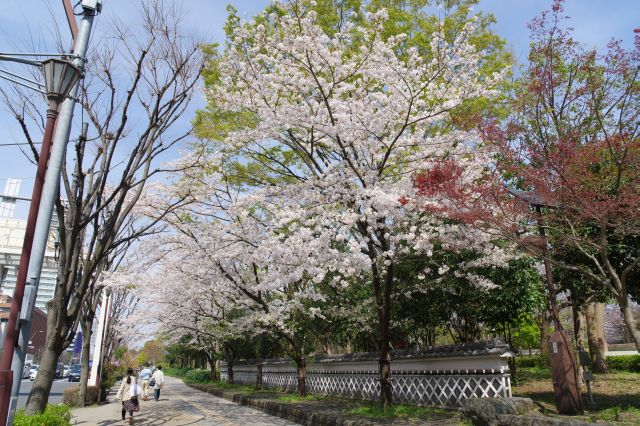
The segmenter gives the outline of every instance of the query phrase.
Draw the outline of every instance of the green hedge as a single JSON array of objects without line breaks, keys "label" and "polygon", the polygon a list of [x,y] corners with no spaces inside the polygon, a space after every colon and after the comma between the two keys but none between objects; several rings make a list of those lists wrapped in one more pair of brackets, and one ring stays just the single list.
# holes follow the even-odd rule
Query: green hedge
[{"label": "green hedge", "polygon": [[29,416],[25,415],[24,409],[18,410],[14,418],[14,426],[71,426],[71,410],[69,406],[65,405],[53,405],[49,404],[43,413]]},{"label": "green hedge", "polygon": [[185,383],[206,383],[212,381],[211,371],[207,369],[196,369],[192,370],[189,370],[184,377]]},{"label": "green hedge", "polygon": [[[613,371],[640,372],[640,354],[636,355],[620,356],[607,356],[606,360],[608,368]],[[549,366],[548,356],[538,355],[532,356],[516,356],[516,367],[525,368],[548,368]]]},{"label": "green hedge", "polygon": [[549,368],[549,362],[548,355],[544,355],[538,354],[539,355],[527,356],[517,356],[515,360],[516,364],[516,367],[525,368]]},{"label": "green hedge", "polygon": [[190,370],[186,368],[164,367],[166,368],[163,368],[164,373],[170,376],[179,378],[183,378]]},{"label": "green hedge", "polygon": [[639,355],[617,356],[607,356],[606,359],[607,365],[610,370],[619,371],[636,372],[640,372],[640,353]]}]

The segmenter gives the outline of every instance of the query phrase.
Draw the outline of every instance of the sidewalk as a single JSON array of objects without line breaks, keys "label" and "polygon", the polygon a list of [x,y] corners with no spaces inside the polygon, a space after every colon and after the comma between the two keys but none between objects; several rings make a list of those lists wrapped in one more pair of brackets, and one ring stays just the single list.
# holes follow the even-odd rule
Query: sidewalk
[{"label": "sidewalk", "polygon": [[[162,392],[160,401],[141,401],[141,409],[139,413],[134,413],[135,425],[150,425],[177,426],[192,425],[196,426],[215,425],[255,425],[264,426],[268,425],[287,426],[296,424],[288,421],[245,406],[241,406],[232,402],[188,387],[178,379],[166,377],[166,384]],[[121,404],[112,394],[110,403],[98,406],[79,408],[72,411],[72,424],[76,425],[91,426],[95,425],[100,426],[121,425]]]},{"label": "sidewalk", "polygon": [[234,389],[222,389],[214,384],[195,384],[190,386],[215,396],[224,398],[246,406],[252,407],[263,411],[304,425],[321,426],[448,426],[460,425],[460,413],[455,410],[446,410],[435,408],[425,408],[423,414],[409,417],[375,416],[362,415],[354,412],[363,406],[363,402],[341,398],[321,397],[312,397],[302,400],[293,395],[271,390],[256,391],[238,388]]},{"label": "sidewalk", "polygon": [[[235,390],[222,390],[206,385],[186,386],[180,379],[165,376],[166,385],[162,392],[160,401],[141,401],[141,412],[134,413],[135,425],[181,426],[186,425],[254,425],[258,426],[275,425],[282,426],[300,424],[330,426],[416,426],[420,425],[443,426],[459,425],[459,414],[455,412],[434,412],[419,418],[398,418],[380,417],[372,418],[348,412],[360,405],[356,402],[347,400],[318,398],[302,401],[282,399],[283,393],[266,391],[250,392]],[[104,405],[81,408],[72,411],[72,424],[85,426],[94,425],[100,426],[121,425],[121,403],[112,397],[112,402]]]}]

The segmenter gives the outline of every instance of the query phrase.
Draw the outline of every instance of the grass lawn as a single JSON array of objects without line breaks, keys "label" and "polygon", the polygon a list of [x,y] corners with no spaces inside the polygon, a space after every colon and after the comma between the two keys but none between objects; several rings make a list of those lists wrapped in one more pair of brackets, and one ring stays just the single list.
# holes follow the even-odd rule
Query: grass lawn
[{"label": "grass lawn", "polygon": [[[584,415],[571,417],[589,422],[608,422],[640,425],[640,373],[612,372],[608,374],[596,374],[591,386],[596,407],[595,411],[586,411]],[[551,380],[550,370],[545,368],[519,368],[517,372],[517,385],[513,386],[513,396],[523,396],[532,398],[541,411],[546,414],[556,414],[553,387]],[[588,399],[585,385],[583,389],[583,400],[587,409]]]},{"label": "grass lawn", "polygon": [[386,410],[382,410],[382,408],[376,404],[372,403],[368,404],[365,403],[359,407],[347,410],[349,413],[367,417],[380,418],[416,418],[429,419],[432,417],[438,417],[442,416],[449,417],[458,416],[457,411],[432,407],[422,407],[397,404]]}]

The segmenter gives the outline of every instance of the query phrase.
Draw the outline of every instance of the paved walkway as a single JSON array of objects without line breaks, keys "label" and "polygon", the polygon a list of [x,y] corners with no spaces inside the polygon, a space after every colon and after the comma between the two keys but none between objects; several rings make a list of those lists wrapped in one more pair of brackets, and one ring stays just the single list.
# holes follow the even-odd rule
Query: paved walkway
[{"label": "paved walkway", "polygon": [[[141,401],[141,412],[134,413],[135,425],[142,425],[183,426],[190,425],[198,426],[213,425],[255,425],[259,426],[274,425],[295,425],[295,423],[228,401],[188,387],[178,379],[165,376],[166,383],[161,395],[160,401]],[[101,426],[118,425],[123,424],[121,420],[121,404],[114,396],[110,395],[112,402],[104,405],[88,407],[73,410],[72,424],[87,426],[94,425]]]}]

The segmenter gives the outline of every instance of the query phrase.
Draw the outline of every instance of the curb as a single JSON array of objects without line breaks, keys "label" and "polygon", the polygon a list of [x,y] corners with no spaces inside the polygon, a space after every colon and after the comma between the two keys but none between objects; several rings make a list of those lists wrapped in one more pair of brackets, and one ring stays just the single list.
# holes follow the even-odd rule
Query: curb
[{"label": "curb", "polygon": [[334,426],[365,426],[374,424],[365,421],[352,419],[346,419],[339,416],[314,412],[296,407],[290,404],[280,403],[268,400],[246,396],[230,391],[209,388],[195,384],[185,384],[189,387],[222,398],[229,400],[242,405],[254,408],[272,415],[292,421],[303,425]]}]

